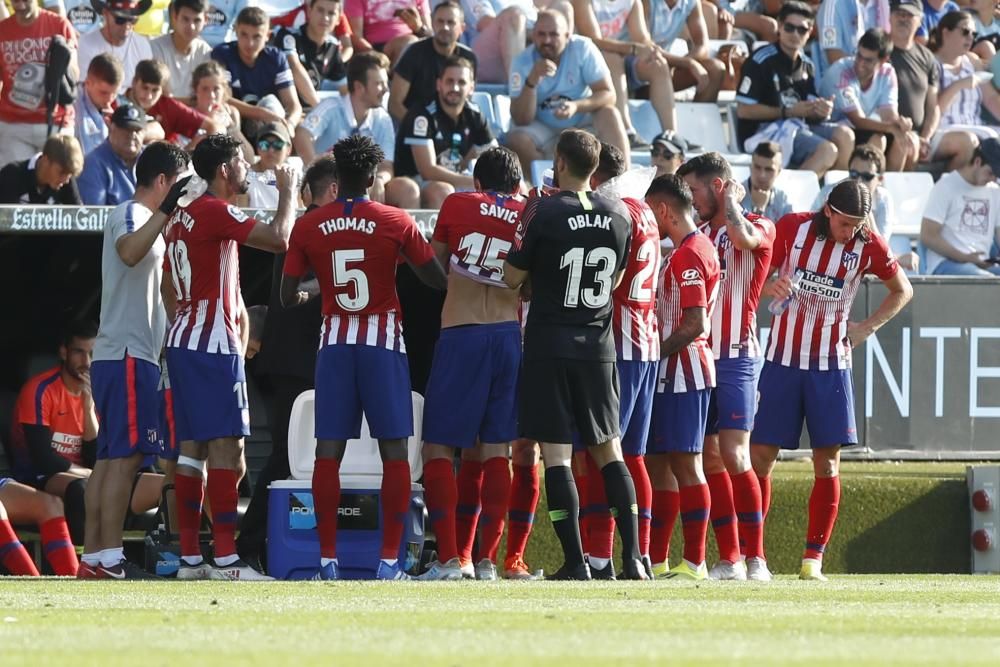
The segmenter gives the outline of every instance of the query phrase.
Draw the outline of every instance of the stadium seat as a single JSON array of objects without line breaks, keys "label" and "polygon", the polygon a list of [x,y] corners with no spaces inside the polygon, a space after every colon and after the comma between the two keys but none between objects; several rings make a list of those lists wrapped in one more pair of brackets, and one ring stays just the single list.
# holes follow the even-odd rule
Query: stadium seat
[{"label": "stadium seat", "polygon": [[[629,100],[629,113],[631,117],[633,127],[640,136],[650,143],[663,129],[658,116],[650,101],[646,100]],[[682,136],[688,137],[682,133]]]},{"label": "stadium seat", "polygon": [[531,182],[536,187],[541,187],[543,182],[543,174],[545,170],[553,167],[553,161],[549,160],[536,160],[532,162],[531,169]]},{"label": "stadium seat", "polygon": [[322,102],[323,100],[340,96],[339,91],[333,90],[316,90],[316,95],[318,99]]},{"label": "stadium seat", "polygon": [[844,179],[848,178],[848,172],[844,170],[830,170],[826,172],[823,183],[829,185],[837,183]]},{"label": "stadium seat", "polygon": [[476,82],[475,87],[475,91],[486,93],[492,96],[500,94],[508,95],[508,83],[486,83]]},{"label": "stadium seat", "polygon": [[734,178],[742,184],[748,180],[750,175],[750,167],[746,165],[731,165],[731,168]]},{"label": "stadium seat", "polygon": [[[316,440],[314,433],[314,391],[310,390],[300,394],[293,405],[289,423],[288,446],[289,463],[292,479],[304,481],[311,480],[315,459]],[[345,486],[379,485],[382,473],[382,466],[377,440],[370,436],[367,420],[363,420],[360,438],[348,441],[346,453],[341,465],[341,479]],[[422,474],[421,442],[422,438],[423,396],[412,391],[414,434],[408,439],[407,446],[412,480],[419,479]]]},{"label": "stadium seat", "polygon": [[721,153],[726,153],[730,151],[726,143],[726,135],[718,106],[711,103],[678,103],[676,107],[677,125],[679,132],[687,141],[692,142],[700,146],[706,151],[717,151]]},{"label": "stadium seat", "polygon": [[887,172],[884,176],[884,184],[892,196],[896,215],[896,226],[893,234],[919,235],[924,208],[934,185],[933,177],[928,172]]},{"label": "stadium seat", "polygon": [[812,205],[820,191],[819,181],[814,171],[802,170],[784,169],[779,175],[775,183],[787,193],[794,211],[806,211],[811,209]]},{"label": "stadium seat", "polygon": [[505,135],[510,129],[512,123],[511,108],[511,99],[508,95],[502,94],[494,95],[495,114],[501,137]]},{"label": "stadium seat", "polygon": [[495,137],[499,137],[501,133],[492,97],[487,93],[480,91],[475,91],[472,95],[471,100],[480,110],[483,114],[491,131]]}]

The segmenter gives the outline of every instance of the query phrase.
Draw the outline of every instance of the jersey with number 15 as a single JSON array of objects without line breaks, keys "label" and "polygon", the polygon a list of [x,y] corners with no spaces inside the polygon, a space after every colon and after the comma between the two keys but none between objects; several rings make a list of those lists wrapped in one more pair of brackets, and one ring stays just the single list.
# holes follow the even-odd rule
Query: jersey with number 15
[{"label": "jersey with number 15", "polygon": [[495,287],[506,288],[503,278],[503,262],[512,245],[517,225],[525,205],[525,200],[519,196],[504,195],[493,192],[469,192],[452,194],[445,200],[438,217],[432,240],[446,244],[450,253],[450,270],[472,281]]},{"label": "jersey with number 15", "polygon": [[311,211],[297,220],[291,235],[283,269],[284,275],[301,278],[310,268],[315,273],[321,289],[324,317],[321,332],[321,345],[350,344],[374,346],[405,353],[399,302],[395,284],[396,268],[401,255],[418,267],[435,258],[433,252],[411,216],[401,209],[373,202],[366,198],[341,199]]}]

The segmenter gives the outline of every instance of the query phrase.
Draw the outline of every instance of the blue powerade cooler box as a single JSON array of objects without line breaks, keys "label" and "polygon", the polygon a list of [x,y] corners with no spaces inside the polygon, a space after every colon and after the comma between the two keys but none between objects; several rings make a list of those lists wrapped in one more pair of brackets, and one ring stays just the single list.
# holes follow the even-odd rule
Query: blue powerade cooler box
[{"label": "blue powerade cooler box", "polygon": [[[279,579],[299,580],[312,578],[319,569],[320,549],[311,485],[315,454],[313,391],[300,394],[293,407],[289,427],[289,461],[292,479],[272,482],[269,489],[268,540],[268,574]],[[337,554],[340,576],[344,579],[374,579],[381,552],[382,523],[379,500],[382,468],[377,442],[369,434],[367,423],[363,423],[360,439],[348,441],[346,453],[341,465],[341,499],[338,511]],[[424,506],[422,486],[413,483],[409,511],[398,556],[406,570],[416,572],[424,545]],[[422,473],[420,448],[423,397],[413,392],[414,434],[407,442],[411,479],[418,479]]]}]

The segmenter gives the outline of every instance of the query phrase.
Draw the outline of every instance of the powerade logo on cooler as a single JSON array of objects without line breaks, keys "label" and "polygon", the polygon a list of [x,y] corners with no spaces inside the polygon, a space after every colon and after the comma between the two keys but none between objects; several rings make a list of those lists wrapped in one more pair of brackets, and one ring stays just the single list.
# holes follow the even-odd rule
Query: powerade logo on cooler
[{"label": "powerade logo on cooler", "polygon": [[837,300],[841,298],[843,291],[844,283],[843,279],[833,277],[803,269],[796,269],[796,271],[801,277],[800,281],[798,285],[798,290],[805,293],[812,294],[824,299]]},{"label": "powerade logo on cooler", "polygon": [[[338,513],[338,530],[377,530],[379,526],[378,494],[350,493],[342,493]],[[312,492],[294,492],[289,495],[289,530],[315,530],[317,526]]]}]

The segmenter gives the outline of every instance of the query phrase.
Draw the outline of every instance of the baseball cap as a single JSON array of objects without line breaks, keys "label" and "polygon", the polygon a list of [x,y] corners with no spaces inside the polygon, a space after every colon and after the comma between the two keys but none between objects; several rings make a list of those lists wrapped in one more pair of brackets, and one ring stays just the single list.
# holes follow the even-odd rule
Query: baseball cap
[{"label": "baseball cap", "polygon": [[996,176],[1000,178],[1000,140],[993,138],[988,138],[981,141],[978,149],[983,158],[984,162],[990,166]]},{"label": "baseball cap", "polygon": [[916,16],[923,16],[923,7],[920,0],[890,0],[890,11],[903,11],[908,12]]},{"label": "baseball cap", "polygon": [[276,136],[287,144],[291,144],[291,139],[287,127],[284,123],[277,123],[271,122],[263,125],[257,135],[258,139],[268,136]]},{"label": "baseball cap", "polygon": [[673,130],[666,130],[655,137],[651,143],[653,147],[659,145],[672,155],[679,155],[683,156],[689,148],[688,143]]},{"label": "baseball cap", "polygon": [[91,5],[97,14],[101,14],[105,8],[114,15],[122,17],[138,17],[147,12],[152,6],[153,0],[92,0]]},{"label": "baseball cap", "polygon": [[142,110],[135,106],[130,104],[121,104],[113,113],[111,117],[111,122],[116,126],[127,129],[144,129],[149,121],[154,120]]}]

